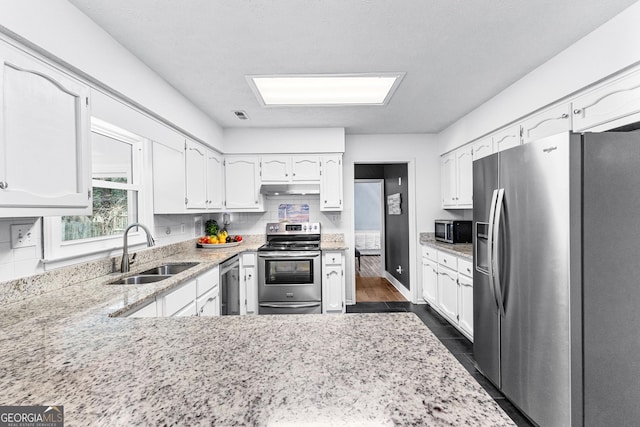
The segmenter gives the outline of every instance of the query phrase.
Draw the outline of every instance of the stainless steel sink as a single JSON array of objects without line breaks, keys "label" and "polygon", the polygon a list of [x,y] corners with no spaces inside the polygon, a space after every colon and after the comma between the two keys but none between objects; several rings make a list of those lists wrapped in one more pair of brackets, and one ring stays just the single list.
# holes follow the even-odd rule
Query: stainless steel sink
[{"label": "stainless steel sink", "polygon": [[193,267],[197,265],[197,262],[188,262],[186,263],[175,263],[165,264],[145,271],[139,274],[141,275],[174,275]]},{"label": "stainless steel sink", "polygon": [[161,275],[158,274],[154,275],[137,275],[120,279],[116,281],[110,282],[109,285],[129,285],[136,284],[134,285],[151,283],[160,281],[171,277],[171,275]]}]

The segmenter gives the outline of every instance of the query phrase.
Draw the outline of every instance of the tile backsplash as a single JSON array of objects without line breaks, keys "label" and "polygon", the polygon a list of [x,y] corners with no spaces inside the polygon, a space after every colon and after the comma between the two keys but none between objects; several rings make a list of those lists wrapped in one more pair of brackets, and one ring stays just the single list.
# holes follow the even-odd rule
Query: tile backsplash
[{"label": "tile backsplash", "polygon": [[[0,220],[0,282],[45,272],[46,268],[41,261],[43,251],[42,232],[42,218],[10,218]],[[266,196],[265,201],[265,212],[255,212],[229,213],[230,222],[226,229],[232,234],[253,235],[261,235],[265,233],[266,224],[270,222],[279,222],[278,209],[281,204],[309,204],[309,222],[321,222],[323,234],[343,233],[342,212],[320,212],[320,202],[318,196],[313,196],[293,195],[295,196]],[[208,219],[213,218],[223,227],[223,214],[186,214],[166,215],[154,215],[154,221],[152,234],[158,246],[163,246],[188,240],[200,235],[202,231],[202,224]],[[37,233],[34,246],[12,249],[11,238],[11,226],[16,224],[33,226]]]},{"label": "tile backsplash", "polygon": [[[230,213],[231,223],[227,226],[227,230],[231,233],[240,234],[262,234],[265,232],[266,224],[272,222],[279,222],[278,209],[281,204],[305,204],[309,205],[309,222],[321,222],[322,233],[338,233],[343,232],[342,216],[341,212],[326,212],[320,211],[320,202],[318,196],[290,195],[288,196],[267,196],[264,201],[265,205],[265,212],[252,212]],[[222,225],[222,215],[213,217]]]}]

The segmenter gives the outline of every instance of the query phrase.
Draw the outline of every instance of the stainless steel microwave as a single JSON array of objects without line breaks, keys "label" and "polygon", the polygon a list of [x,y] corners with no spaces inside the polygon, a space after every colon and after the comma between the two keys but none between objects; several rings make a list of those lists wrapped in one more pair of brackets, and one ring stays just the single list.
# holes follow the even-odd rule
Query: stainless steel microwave
[{"label": "stainless steel microwave", "polygon": [[435,239],[442,242],[454,244],[459,243],[472,243],[472,221],[454,220],[435,220]]}]

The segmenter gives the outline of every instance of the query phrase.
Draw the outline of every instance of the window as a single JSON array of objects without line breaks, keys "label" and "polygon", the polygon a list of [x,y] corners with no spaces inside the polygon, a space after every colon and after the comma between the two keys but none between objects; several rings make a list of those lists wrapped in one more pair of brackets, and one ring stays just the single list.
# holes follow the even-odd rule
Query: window
[{"label": "window", "polygon": [[[122,247],[122,235],[128,224],[136,222],[143,216],[143,203],[139,203],[142,196],[142,152],[146,141],[138,136],[92,117],[91,141],[93,214],[85,216],[69,216],[45,218],[44,222],[45,232],[45,259],[50,260],[73,257],[94,253],[100,253]],[[144,239],[132,230],[130,240],[134,244]]]}]

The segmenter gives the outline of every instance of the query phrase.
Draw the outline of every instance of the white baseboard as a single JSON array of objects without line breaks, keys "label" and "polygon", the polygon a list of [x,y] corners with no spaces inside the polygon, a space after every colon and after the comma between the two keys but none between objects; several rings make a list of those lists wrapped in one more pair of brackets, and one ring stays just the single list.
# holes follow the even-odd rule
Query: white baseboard
[{"label": "white baseboard", "polygon": [[412,301],[412,297],[410,291],[392,275],[389,272],[385,271],[384,273],[387,280],[403,295],[406,300],[410,302]]}]

